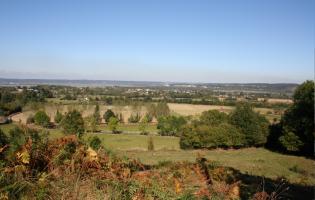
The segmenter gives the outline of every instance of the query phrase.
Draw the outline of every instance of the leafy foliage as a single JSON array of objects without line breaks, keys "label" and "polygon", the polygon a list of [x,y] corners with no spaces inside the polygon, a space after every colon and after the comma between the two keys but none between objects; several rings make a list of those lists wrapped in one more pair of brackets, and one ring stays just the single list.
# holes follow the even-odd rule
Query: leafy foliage
[{"label": "leafy foliage", "polygon": [[178,117],[168,115],[170,116],[159,117],[158,119],[158,123],[157,127],[159,130],[159,134],[163,136],[179,136],[179,132],[181,129],[187,122],[184,117],[180,116]]},{"label": "leafy foliage", "polygon": [[119,133],[117,131],[118,123],[119,125],[119,120],[115,117],[111,117],[109,120],[108,125],[110,130],[114,133]]},{"label": "leafy foliage", "polygon": [[60,113],[58,109],[54,118],[55,123],[59,124],[62,120],[64,116],[63,115],[61,112]]},{"label": "leafy foliage", "polygon": [[[292,149],[296,150],[296,148],[292,148],[292,141],[295,137],[296,145],[299,144],[299,149],[302,153],[311,155],[315,152],[313,152],[314,131],[314,81],[306,81],[297,88],[294,94],[294,103],[285,113],[280,123],[281,123],[283,128],[282,133],[284,136],[279,138],[282,144],[288,151],[292,151]],[[289,142],[284,138],[290,138]],[[300,139],[300,142],[296,141]]]},{"label": "leafy foliage", "polygon": [[70,111],[66,114],[61,122],[61,126],[65,134],[76,134],[79,138],[84,132],[84,121],[80,112],[76,110],[72,110],[74,111]]},{"label": "leafy foliage", "polygon": [[135,113],[137,114],[131,114],[129,118],[128,117],[128,122],[131,123],[138,123],[140,121],[141,117],[139,113]]},{"label": "leafy foliage", "polygon": [[95,150],[98,150],[101,146],[101,140],[98,138],[100,137],[94,136],[91,138],[90,137],[89,146],[91,147]]},{"label": "leafy foliage", "polygon": [[106,123],[108,123],[110,120],[110,118],[115,117],[115,113],[110,109],[109,109],[104,113],[103,117]]},{"label": "leafy foliage", "polygon": [[260,146],[266,143],[268,134],[268,128],[269,124],[266,118],[258,113],[255,113],[250,105],[246,104],[241,104],[236,107],[235,111],[231,113],[230,118],[230,123],[240,130],[243,135],[244,133],[246,142],[246,146]]},{"label": "leafy foliage", "polygon": [[214,110],[203,112],[198,120],[194,120],[180,131],[180,144],[181,148],[206,148],[210,149],[215,148],[231,148],[229,147],[237,148],[249,146],[255,146],[262,145],[266,142],[266,138],[268,134],[268,121],[264,117],[259,114],[254,112],[250,106],[245,104],[246,105],[239,105],[234,112],[229,115],[225,114],[225,113]]},{"label": "leafy foliage", "polygon": [[50,125],[50,118],[46,113],[45,111],[38,111],[34,116],[34,120],[35,124],[45,127],[49,127]]},{"label": "leafy foliage", "polygon": [[306,155],[313,155],[314,151],[314,119],[314,81],[306,81],[296,88],[293,98],[294,104],[288,109],[287,109],[279,123],[272,126],[273,130],[268,138],[268,147],[279,150],[283,150],[290,152],[294,152]]}]

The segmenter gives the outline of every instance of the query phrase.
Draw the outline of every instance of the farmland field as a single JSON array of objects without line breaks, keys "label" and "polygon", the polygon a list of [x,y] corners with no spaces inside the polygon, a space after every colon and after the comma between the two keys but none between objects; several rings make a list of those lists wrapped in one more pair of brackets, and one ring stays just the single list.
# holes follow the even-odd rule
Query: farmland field
[{"label": "farmland field", "polygon": [[[13,121],[17,122],[21,121],[22,123],[26,123],[26,119],[31,115],[34,115],[36,111],[40,109],[45,110],[50,117],[53,122],[57,110],[63,113],[73,109],[77,109],[81,112],[83,117],[87,117],[93,113],[95,105],[87,105],[71,104],[63,105],[48,103],[45,104],[40,105],[35,109],[30,107],[26,108],[23,112],[15,115],[12,118]],[[171,113],[176,115],[189,116],[189,115],[196,116],[200,115],[203,112],[209,110],[217,110],[228,113],[233,111],[234,107],[232,106],[203,105],[184,104],[172,103],[168,103],[169,108]],[[127,123],[129,118],[132,113],[138,113],[144,117],[146,110],[145,106],[140,106],[136,108],[129,106],[119,106],[115,105],[115,106],[111,105],[111,106],[100,105],[100,111],[101,115],[104,114],[107,109],[112,109],[116,113],[121,113],[123,117],[124,122]],[[269,108],[254,108],[255,111],[260,113],[266,116],[269,121],[271,121],[275,118],[279,119],[282,116],[274,114],[274,110]],[[156,122],[156,119],[153,120]]]}]

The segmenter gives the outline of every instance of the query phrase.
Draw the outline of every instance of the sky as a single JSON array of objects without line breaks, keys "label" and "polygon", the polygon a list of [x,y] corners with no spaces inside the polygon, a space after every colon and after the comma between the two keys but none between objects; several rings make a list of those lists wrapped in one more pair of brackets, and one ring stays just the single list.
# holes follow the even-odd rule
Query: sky
[{"label": "sky", "polygon": [[0,78],[76,79],[113,80],[147,81],[188,82],[229,83],[255,83],[259,82],[272,83],[300,83],[307,79],[314,79],[314,34],[315,0],[151,0],[140,1],[136,0],[115,1],[79,0],[0,0]]}]

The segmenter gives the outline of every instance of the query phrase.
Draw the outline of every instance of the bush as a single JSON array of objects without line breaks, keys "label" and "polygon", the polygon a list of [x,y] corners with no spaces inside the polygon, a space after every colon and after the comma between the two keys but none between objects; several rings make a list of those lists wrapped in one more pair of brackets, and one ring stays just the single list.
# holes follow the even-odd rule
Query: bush
[{"label": "bush", "polygon": [[154,144],[153,137],[151,136],[149,137],[148,138],[148,151],[154,151]]},{"label": "bush", "polygon": [[180,144],[181,148],[185,149],[194,148],[205,148],[209,149],[221,147],[226,148],[232,147],[237,148],[244,146],[245,140],[244,136],[238,130],[238,129],[231,125],[226,123],[223,123],[217,126],[211,126],[195,124],[187,126],[183,129],[182,134],[180,138]]},{"label": "bush", "polygon": [[42,111],[38,111],[34,116],[34,121],[36,125],[39,125],[45,127],[49,127],[50,125],[50,119],[48,115],[47,116],[46,112]]},{"label": "bush", "polygon": [[110,109],[109,109],[104,113],[103,117],[106,123],[108,123],[110,120],[110,118],[115,117],[115,113]]},{"label": "bush", "polygon": [[132,113],[128,119],[128,122],[131,123],[138,123],[140,121],[141,117],[139,113],[136,113],[134,116]]},{"label": "bush", "polygon": [[293,151],[291,152],[298,151],[303,144],[300,140],[298,136],[297,136],[292,132],[288,132],[286,133],[280,137],[279,136],[279,140],[282,145],[287,151]]},{"label": "bush", "polygon": [[118,133],[117,129],[119,122],[119,120],[115,117],[111,117],[109,120],[108,127],[109,125],[109,129],[113,132],[112,133],[116,134],[114,133]]},{"label": "bush", "polygon": [[146,129],[147,129],[148,124],[148,120],[145,116],[141,121],[139,126],[139,130],[141,135],[148,135],[149,134]]},{"label": "bush", "polygon": [[71,111],[66,114],[61,122],[61,126],[65,134],[76,134],[79,138],[84,132],[84,121],[80,112],[76,110],[72,110],[74,111]]},{"label": "bush", "polygon": [[95,150],[98,150],[101,146],[101,140],[98,138],[100,137],[94,136],[90,139],[89,146]]},{"label": "bush", "polygon": [[158,120],[157,128],[159,129],[159,134],[163,136],[179,136],[179,132],[183,126],[187,123],[184,117],[168,116],[164,116],[166,117],[159,117]]},{"label": "bush", "polygon": [[210,110],[202,113],[200,117],[200,123],[203,124],[211,126],[215,126],[220,124],[223,123],[228,122],[228,115],[226,113],[220,112],[217,110]]},{"label": "bush", "polygon": [[62,120],[64,116],[63,117],[62,113],[58,112],[60,111],[58,109],[54,118],[55,123],[59,124]]}]

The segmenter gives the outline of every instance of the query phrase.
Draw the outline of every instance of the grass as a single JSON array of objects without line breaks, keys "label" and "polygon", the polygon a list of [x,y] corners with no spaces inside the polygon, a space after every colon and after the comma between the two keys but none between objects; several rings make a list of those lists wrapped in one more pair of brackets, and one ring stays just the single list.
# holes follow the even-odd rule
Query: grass
[{"label": "grass", "polygon": [[[119,154],[138,159],[145,164],[157,164],[163,161],[195,161],[198,155],[201,155],[209,160],[216,162],[221,165],[234,168],[250,175],[262,176],[274,179],[285,177],[289,182],[310,185],[315,185],[315,172],[313,171],[315,162],[313,160],[295,156],[290,156],[272,152],[263,148],[246,148],[248,149],[232,150],[191,150],[161,151],[156,151],[152,152],[146,151],[135,151],[119,152]],[[291,170],[297,168],[297,165],[299,170]]]},{"label": "grass", "polygon": [[[148,142],[149,136],[140,135],[120,134],[97,134],[89,133],[91,134],[86,134],[85,138],[86,137],[89,137],[95,135],[97,135],[101,140],[103,145],[107,148],[109,148],[113,150],[124,151],[136,150],[141,151],[146,151],[148,147]],[[174,137],[160,136],[152,136],[155,150],[179,150],[179,138]]]},{"label": "grass", "polygon": [[[118,128],[116,128],[120,131],[126,131],[126,132],[130,131],[134,131],[139,132],[139,124],[119,124]],[[152,132],[156,133],[157,132],[157,128],[156,124],[148,124],[146,129],[148,132]],[[99,130],[105,130],[109,131],[110,130],[108,126],[104,124],[103,124],[99,126]]]},{"label": "grass", "polygon": [[[202,155],[204,157],[221,165],[234,168],[250,175],[260,176],[264,176],[268,178],[275,179],[283,177],[291,183],[296,183],[304,185],[315,185],[315,172],[313,171],[315,163],[313,160],[302,157],[285,155],[278,153],[272,152],[263,148],[251,148],[236,150],[180,150],[179,143],[179,138],[175,137],[159,136],[153,135],[153,140],[155,151],[147,151],[148,143],[148,136],[132,134],[110,134],[88,133],[84,136],[86,140],[89,136],[97,135],[101,140],[103,146],[114,151],[119,155],[125,156],[137,159],[146,164],[157,164],[163,161],[195,161],[198,155]],[[49,129],[51,138],[57,138],[63,135],[60,129]],[[0,128],[6,133],[16,125],[14,124],[8,124],[4,125],[0,125]]]}]

